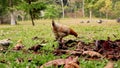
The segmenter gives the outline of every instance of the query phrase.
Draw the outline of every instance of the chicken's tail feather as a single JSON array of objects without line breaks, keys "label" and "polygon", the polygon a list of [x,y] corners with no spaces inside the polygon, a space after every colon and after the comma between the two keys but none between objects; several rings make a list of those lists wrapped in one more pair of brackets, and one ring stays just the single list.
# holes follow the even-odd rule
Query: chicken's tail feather
[{"label": "chicken's tail feather", "polygon": [[70,34],[75,36],[76,37],[79,35],[74,31],[75,30],[70,29]]},{"label": "chicken's tail feather", "polygon": [[55,23],[53,19],[52,22],[52,26],[55,26]]}]

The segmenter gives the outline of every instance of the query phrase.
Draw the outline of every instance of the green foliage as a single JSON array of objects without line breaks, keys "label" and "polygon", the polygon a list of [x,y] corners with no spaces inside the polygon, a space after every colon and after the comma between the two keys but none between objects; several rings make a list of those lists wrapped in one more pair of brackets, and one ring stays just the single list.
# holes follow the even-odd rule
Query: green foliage
[{"label": "green foliage", "polygon": [[97,1],[98,0],[85,0],[86,8],[88,8],[90,10],[94,8],[96,6],[94,6]]},{"label": "green foliage", "polygon": [[30,9],[35,9],[44,10],[46,8],[46,4],[43,2],[32,2],[30,6]]},{"label": "green foliage", "polygon": [[40,11],[46,9],[46,4],[44,2],[38,1],[33,2],[30,4],[25,1],[21,1],[23,2],[19,4],[21,5],[15,7],[19,10],[22,10],[26,12],[27,13],[29,13],[29,10],[31,10],[33,14],[34,18],[38,18],[39,16]]},{"label": "green foliage", "polygon": [[[97,15],[94,13],[98,12],[96,10],[96,5],[94,4],[96,4],[98,0],[85,0],[85,9],[86,15],[90,17],[90,10],[92,12],[92,16],[93,16]],[[94,11],[94,12],[93,13],[93,11]]]},{"label": "green foliage", "polygon": [[7,0],[0,0],[0,16],[1,16],[7,13],[7,8],[8,10],[7,6],[8,2],[7,4]]},{"label": "green foliage", "polygon": [[40,12],[41,10],[45,10],[46,8],[46,4],[43,2],[32,2],[30,6],[30,10],[32,11],[34,19],[35,18],[39,18],[40,16]]},{"label": "green foliage", "polygon": [[60,6],[54,5],[48,5],[46,11],[45,9],[45,14],[44,18],[58,18],[59,17],[62,10],[58,7]]},{"label": "green foliage", "polygon": [[105,4],[104,7],[103,7],[99,10],[104,13],[110,13],[112,9],[112,1],[110,0],[105,0]]},{"label": "green foliage", "polygon": [[116,18],[120,17],[120,10],[119,12],[120,8],[120,1],[118,1],[115,5],[113,9],[114,10],[112,16],[113,14],[112,18]]},{"label": "green foliage", "polygon": [[[45,10],[45,16],[43,17],[48,18],[54,18],[58,17],[57,18],[62,16],[61,3],[61,1],[59,0],[31,0],[31,4],[29,4],[29,0],[4,0],[0,0],[0,14],[1,16],[4,15],[10,11],[16,11],[16,9],[19,10],[21,10],[27,13],[28,16],[29,11],[30,9],[33,13],[33,17],[36,18],[40,18],[40,12],[41,10]],[[120,11],[119,6],[119,0],[84,0],[84,5],[85,15],[87,18],[89,15],[89,14],[90,9],[93,13],[92,14],[93,17],[100,17],[104,18],[107,14],[109,18],[118,18],[120,14],[119,9]],[[68,14],[71,13],[75,13],[76,11],[80,11],[81,16],[82,14],[82,10],[83,6],[82,2],[83,0],[70,0],[70,2],[66,0],[63,0],[64,7],[65,11],[65,14],[66,16],[68,12]],[[11,1],[11,3],[9,2]]]},{"label": "green foliage", "polygon": [[99,62],[94,60],[92,61],[87,60],[89,61],[87,61],[82,59],[78,60],[82,62],[80,62],[81,64],[79,65],[83,68],[104,68],[104,66],[106,62],[105,60],[103,61],[99,61]]},{"label": "green foliage", "polygon": [[106,0],[99,0],[95,3],[94,7],[95,6],[94,8],[98,10],[105,5],[104,1]]},{"label": "green foliage", "polygon": [[21,2],[23,3],[21,3],[17,6],[15,7],[19,10],[22,10],[26,12],[29,12],[29,9],[30,7],[28,3],[24,1]]}]

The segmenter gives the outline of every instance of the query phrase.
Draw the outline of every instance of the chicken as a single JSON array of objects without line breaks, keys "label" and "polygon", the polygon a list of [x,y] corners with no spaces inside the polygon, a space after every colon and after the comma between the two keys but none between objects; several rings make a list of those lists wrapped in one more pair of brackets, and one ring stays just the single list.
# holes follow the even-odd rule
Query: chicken
[{"label": "chicken", "polygon": [[55,23],[53,19],[52,21],[53,32],[54,34],[56,39],[59,43],[63,43],[62,42],[63,37],[70,35],[72,35],[76,37],[79,35],[72,29],[65,25],[59,24],[60,23]]}]

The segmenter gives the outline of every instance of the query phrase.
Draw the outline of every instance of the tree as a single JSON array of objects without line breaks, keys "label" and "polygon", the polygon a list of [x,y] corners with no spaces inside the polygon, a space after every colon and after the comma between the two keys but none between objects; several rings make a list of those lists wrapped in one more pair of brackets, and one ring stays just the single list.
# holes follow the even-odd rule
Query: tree
[{"label": "tree", "polygon": [[15,16],[13,6],[13,0],[9,0],[10,13],[11,19],[11,25],[13,25],[17,24],[16,19],[15,21]]},{"label": "tree", "polygon": [[22,1],[20,0],[15,1],[17,0],[8,0],[9,5],[8,6],[10,12],[11,20],[11,25],[16,25],[17,23],[16,19],[16,15],[15,12],[16,14],[16,10],[15,6],[16,6]]},{"label": "tree", "polygon": [[92,19],[92,11],[94,10],[95,4],[98,0],[85,0],[86,9],[88,9],[89,13],[90,23]]},{"label": "tree", "polygon": [[38,17],[39,14],[37,13],[40,13],[40,10],[44,10],[46,7],[46,3],[45,5],[44,1],[38,0],[0,0],[0,10],[1,8],[0,12],[3,14],[0,14],[0,15],[4,15],[5,14],[3,13],[8,14],[9,12],[11,20],[11,25],[16,25],[17,23],[16,17],[17,19],[16,15],[18,14],[15,12],[18,12],[18,10],[21,10],[29,14],[30,14],[31,19],[32,21],[32,25],[35,25],[33,19],[36,19],[34,18]]},{"label": "tree", "polygon": [[112,9],[112,1],[110,0],[105,0],[105,4],[100,10],[101,12],[106,14],[106,19],[108,19],[108,15],[111,13]]},{"label": "tree", "polygon": [[60,16],[60,14],[61,10],[60,12],[61,8],[60,10],[59,5],[48,5],[46,11],[45,9],[45,14],[44,18],[48,18],[52,19],[55,18],[59,18]]},{"label": "tree", "polygon": [[82,1],[82,9],[83,17],[85,17],[85,12],[84,5],[85,1],[83,0]]},{"label": "tree", "polygon": [[[8,6],[7,8],[8,4],[8,1],[6,0],[0,0],[0,24],[3,24],[10,23],[10,19],[9,21],[8,18],[9,18],[7,14],[8,12]],[[6,17],[7,19],[5,19]]]},{"label": "tree", "polygon": [[0,0],[0,16],[1,16],[7,13],[7,3],[8,5],[7,0]]},{"label": "tree", "polygon": [[64,19],[64,5],[63,0],[61,0],[62,12],[62,16]]},{"label": "tree", "polygon": [[10,19],[10,24],[12,25],[16,25],[17,24],[16,17],[16,11],[17,11],[15,7],[16,6],[20,3],[21,3],[21,0],[16,0],[18,1],[14,0],[0,0],[0,4],[2,7],[0,9],[1,9],[0,13],[1,11],[1,16],[4,20],[6,17],[6,20]]},{"label": "tree", "polygon": [[67,0],[56,0],[56,4],[57,2],[60,6],[61,4],[62,12],[62,18],[66,17],[65,16],[65,7],[68,2]]},{"label": "tree", "polygon": [[113,17],[116,18],[120,17],[120,1],[117,1],[114,6],[113,11],[114,9]]},{"label": "tree", "polygon": [[16,7],[20,10],[22,10],[30,15],[33,27],[35,25],[34,20],[36,18],[40,16],[38,16],[40,12],[40,11],[46,9],[46,5],[43,1],[35,0],[23,0],[21,4],[20,2],[20,5]]},{"label": "tree", "polygon": [[[105,4],[104,5],[105,0],[99,0],[95,3],[94,7],[95,11],[93,12],[97,14],[95,14],[97,17],[102,17],[102,12],[101,14],[100,10]],[[95,12],[96,10],[97,12],[98,13]],[[98,15],[99,15],[100,16],[98,16]]]}]

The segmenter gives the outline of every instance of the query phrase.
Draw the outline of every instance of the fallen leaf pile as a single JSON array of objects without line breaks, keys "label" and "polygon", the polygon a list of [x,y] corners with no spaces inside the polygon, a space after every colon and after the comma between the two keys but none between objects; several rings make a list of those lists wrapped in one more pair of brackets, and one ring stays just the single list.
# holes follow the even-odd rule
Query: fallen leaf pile
[{"label": "fallen leaf pile", "polygon": [[[89,57],[87,58],[94,58],[92,57],[102,58],[106,58],[112,60],[119,60],[120,58],[120,40],[113,40],[115,41],[110,40],[109,36],[107,40],[95,40],[95,41],[91,43],[87,43],[87,45],[85,42],[81,41],[73,41],[75,40],[71,41],[72,40],[65,41],[63,45],[67,47],[66,49],[62,49],[58,48],[53,51],[53,54],[56,55],[68,54],[80,56],[85,56],[85,55]],[[71,47],[73,47],[72,51],[71,48]]]},{"label": "fallen leaf pile", "polygon": [[[54,52],[52,52],[55,56],[59,56],[63,54],[67,54],[70,55],[68,58],[64,59],[57,59],[49,61],[40,66],[40,68],[55,66],[54,67],[62,66],[63,64],[64,68],[80,68],[80,66],[78,60],[79,57],[83,57],[83,58],[88,60],[93,59],[93,60],[96,59],[105,58],[109,60],[116,61],[120,59],[120,41],[119,39],[112,41],[108,36],[108,39],[106,40],[94,40],[93,42],[87,43],[83,41],[79,40],[75,41],[77,40],[67,40],[62,43],[63,44],[58,44],[63,46],[64,47],[59,47],[52,51]],[[24,47],[24,46],[21,40],[19,40],[15,46],[14,45],[13,50],[17,51],[21,50],[25,53],[32,53],[28,51],[31,51],[36,54],[40,54],[40,52],[39,52],[41,48],[43,43],[47,43],[44,40],[40,43],[42,44],[37,44],[32,46],[27,49],[23,49]],[[10,40],[8,39],[6,40],[1,40],[0,42],[0,46],[6,47],[7,47],[7,49],[10,44]],[[113,62],[108,62],[108,64],[103,68],[114,68],[114,66]],[[18,63],[24,62],[24,59],[22,58],[17,58],[16,61]],[[0,62],[3,63],[8,63],[4,60],[1,60]],[[32,60],[32,58],[28,58],[28,62],[31,62]],[[39,39],[38,37],[34,37],[33,40],[35,40]],[[3,48],[0,49],[3,50]]]}]

